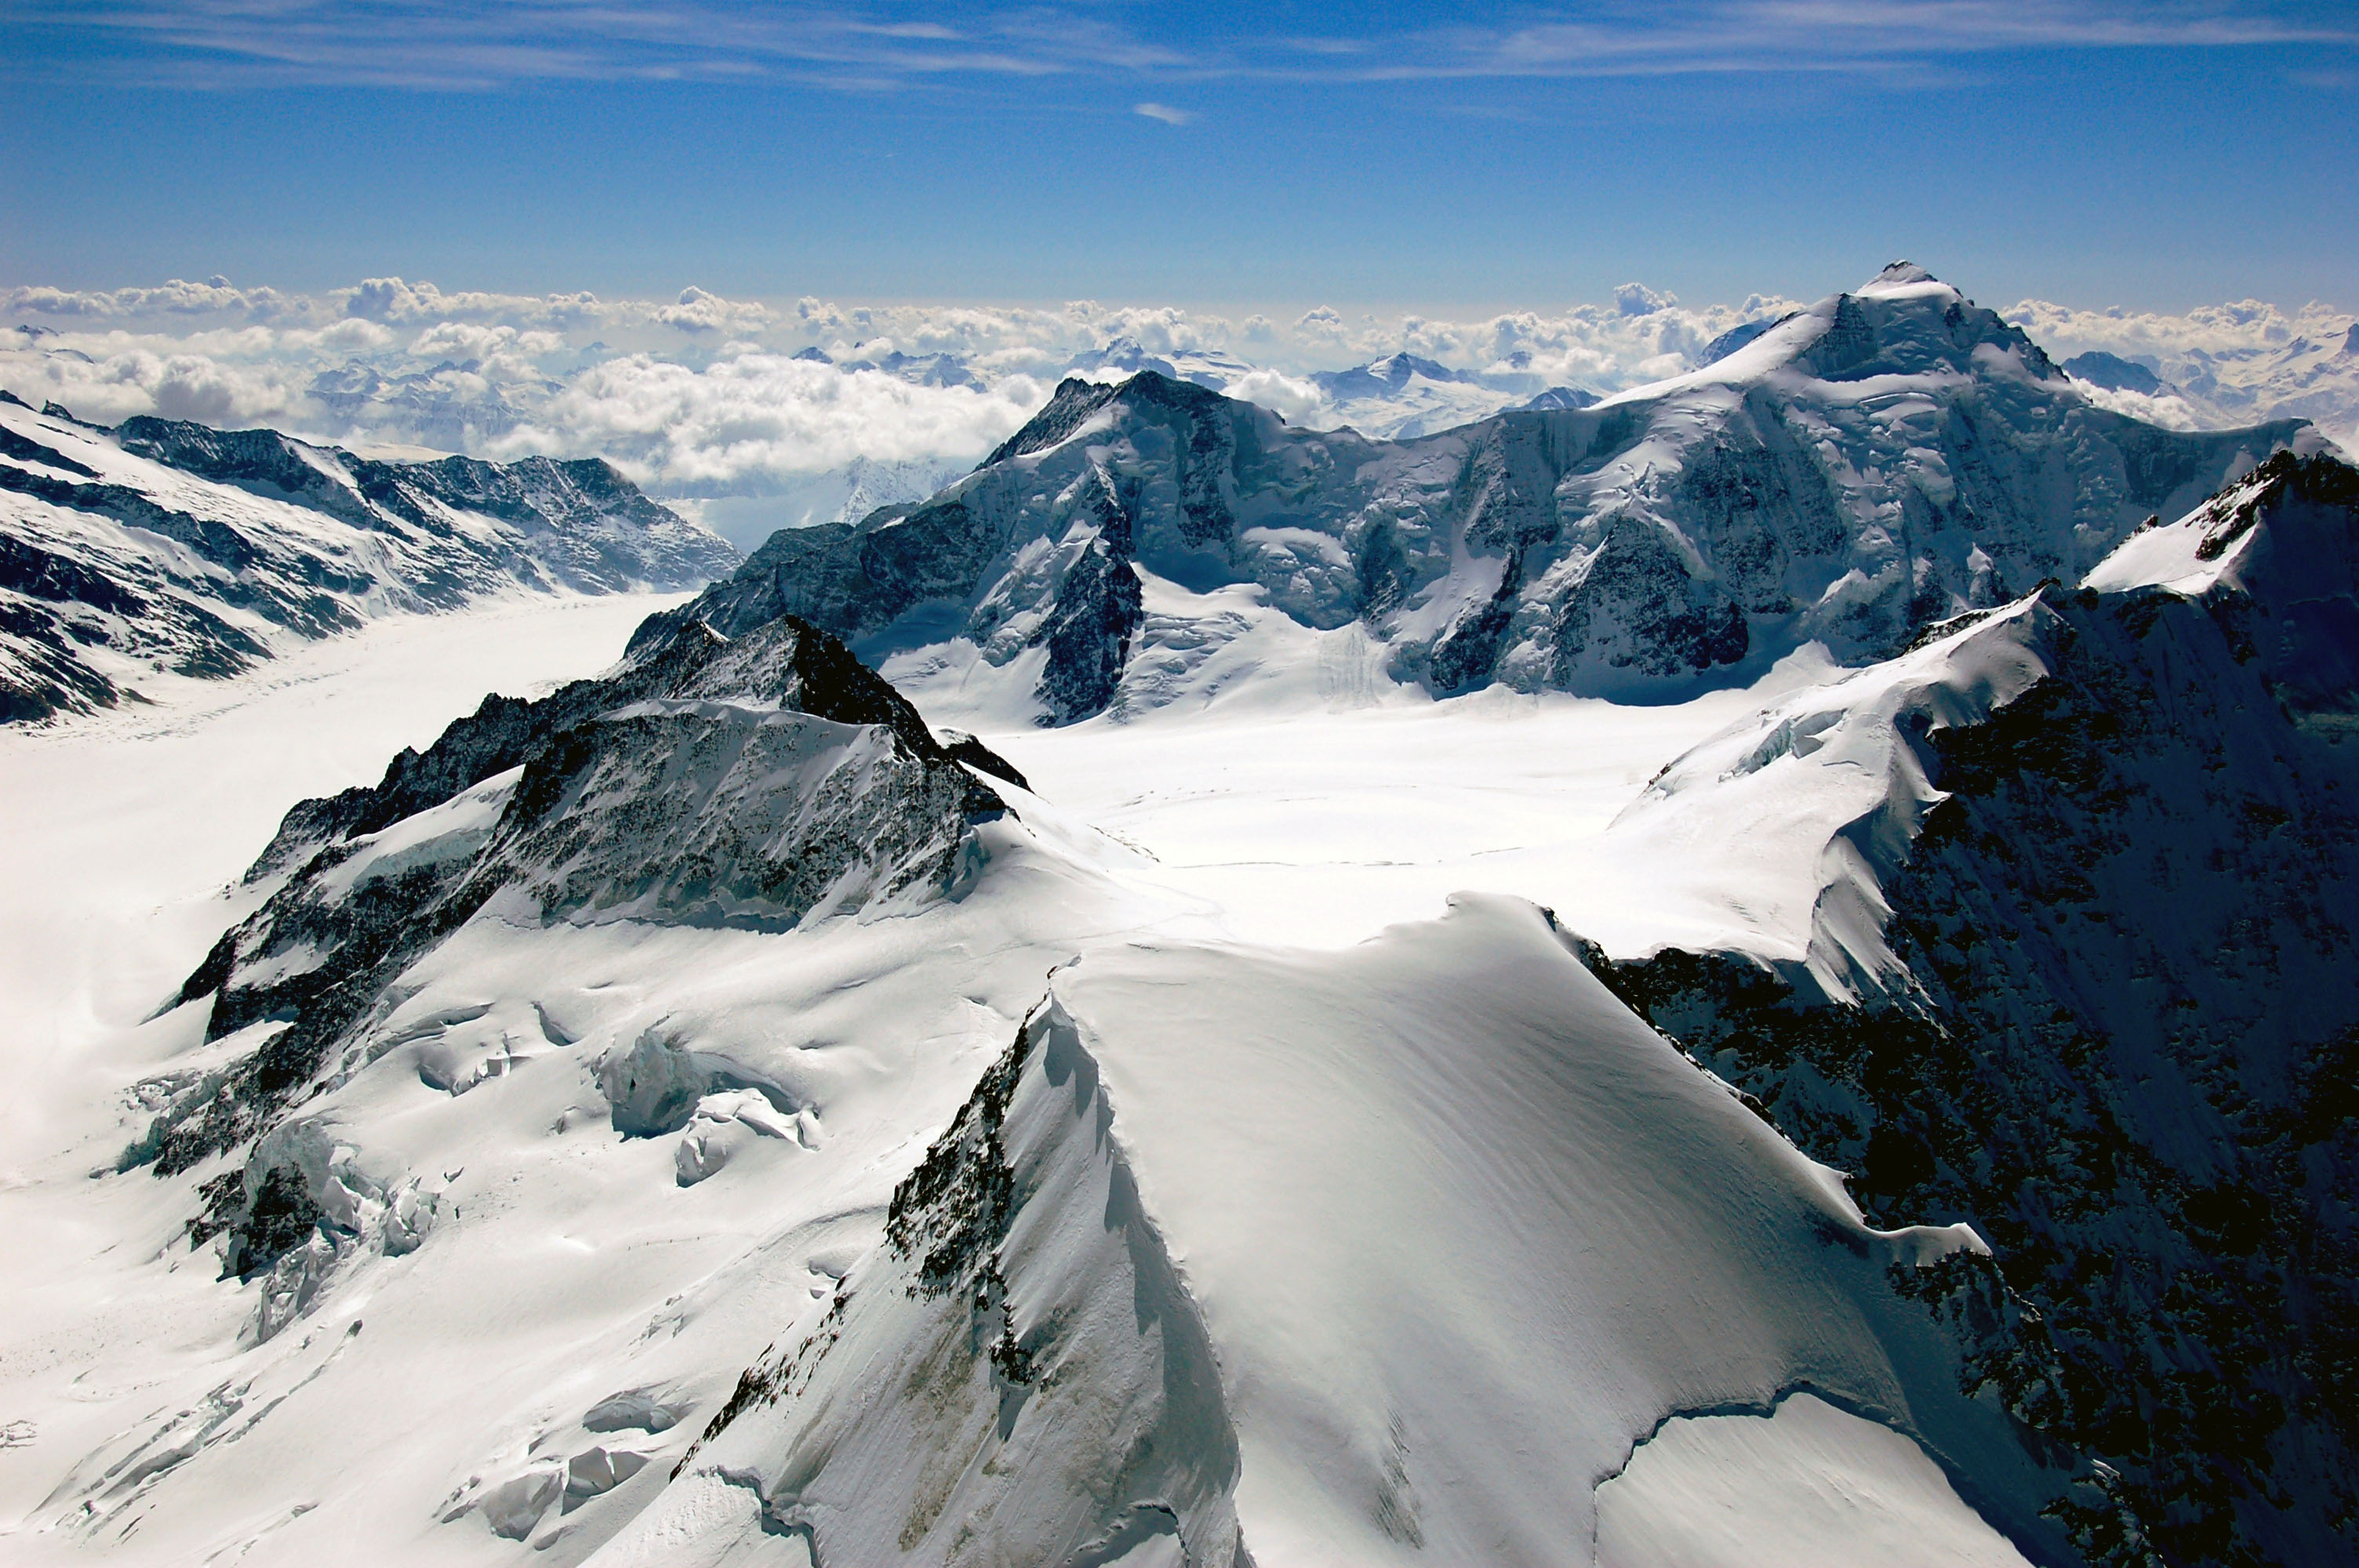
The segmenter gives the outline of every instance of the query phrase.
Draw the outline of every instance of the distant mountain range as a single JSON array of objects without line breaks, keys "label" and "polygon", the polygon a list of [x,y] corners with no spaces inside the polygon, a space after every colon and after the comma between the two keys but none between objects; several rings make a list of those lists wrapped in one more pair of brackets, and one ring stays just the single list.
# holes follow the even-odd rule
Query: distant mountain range
[{"label": "distant mountain range", "polygon": [[[2324,445],[2298,419],[2206,434],[2169,429],[2106,408],[2018,330],[1919,269],[1901,263],[1864,287],[1774,323],[1687,376],[1588,405],[1510,410],[1434,435],[1389,441],[1291,427],[1265,408],[1148,368],[1117,384],[1069,378],[1045,409],[970,475],[923,503],[886,506],[856,522],[781,531],[680,615],[727,632],[791,611],[857,643],[876,659],[919,648],[974,671],[970,681],[1027,687],[1043,724],[1166,701],[1272,613],[1310,630],[1358,625],[1384,647],[1391,677],[1447,694],[1489,684],[1654,701],[1752,676],[1811,640],[1850,663],[1889,656],[1940,621],[2006,601],[2045,580],[2075,581],[2146,521],[2181,514],[2277,450]],[[1438,368],[1398,355],[1339,380],[1342,389],[1466,385]]]},{"label": "distant mountain range", "polygon": [[0,721],[24,721],[112,706],[170,678],[232,676],[297,640],[328,635],[391,611],[447,610],[491,594],[693,589],[735,565],[738,553],[717,536],[650,501],[607,462],[533,458],[501,465],[457,456],[429,462],[386,462],[260,430],[220,431],[191,423],[137,417],[111,429],[83,423],[55,405],[38,410],[0,392]]}]

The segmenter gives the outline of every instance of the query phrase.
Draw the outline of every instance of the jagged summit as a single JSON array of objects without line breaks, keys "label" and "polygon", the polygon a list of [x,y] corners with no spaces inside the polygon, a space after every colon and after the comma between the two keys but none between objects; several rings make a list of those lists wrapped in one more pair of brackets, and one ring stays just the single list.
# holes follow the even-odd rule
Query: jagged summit
[{"label": "jagged summit", "polygon": [[[1815,1496],[1842,1502],[1815,1561],[1840,1561],[1882,1520],[1902,1544],[1854,1557],[2204,1567],[2348,1556],[2359,997],[2345,981],[2359,904],[2354,752],[2293,695],[2355,631],[2352,475],[2300,451],[2260,459],[2179,524],[2136,529],[2087,588],[2052,582],[1930,623],[1897,655],[1844,670],[1806,653],[1761,688],[1662,711],[1494,700],[1339,714],[1230,707],[1031,739],[1049,802],[968,736],[944,746],[878,674],[808,621],[735,622],[793,587],[769,569],[647,629],[618,669],[533,702],[495,701],[362,789],[294,813],[182,1001],[137,1034],[143,1170],[89,1176],[89,1148],[121,1149],[111,1106],[41,1180],[76,1226],[113,1227],[98,1263],[180,1314],[74,1325],[116,1380],[21,1371],[55,1481],[27,1523],[60,1547],[179,1563],[226,1542],[289,1563],[364,1531],[399,1556],[596,1563],[1363,1562],[1754,1561],[1661,1547],[1701,1513],[1786,1544]],[[1158,665],[1234,616],[1207,682],[1274,648],[1306,666],[1380,650],[1365,621],[1310,630],[1212,570],[1288,527],[1305,562],[1327,461],[1423,461],[1462,486],[1487,451],[1556,481],[1482,501],[1567,493],[1591,410],[1495,421],[1497,446],[1299,444],[1222,401],[1143,381],[1114,388],[1068,432],[828,546],[889,572],[971,536],[1058,592],[1009,663],[1027,687],[1093,646],[1082,606],[1126,607]],[[1354,942],[1286,928],[1266,947],[1204,917],[1230,886],[1284,920],[1307,881],[1364,901],[1406,844],[1428,869],[1456,813],[1517,817],[1449,863],[1488,887]],[[1886,376],[1858,395],[1870,416],[1928,404],[1942,384]],[[1762,384],[1744,406],[1835,421],[1841,400]],[[1701,461],[1664,433],[1705,395],[1645,410],[1652,462]],[[1047,492],[1071,497],[1038,532],[989,533]],[[1262,768],[1282,786],[1255,798],[1225,782]],[[902,664],[953,668],[937,641]]]},{"label": "jagged summit", "polygon": [[[179,992],[178,1006],[212,999],[205,1036],[214,1041],[270,1020],[291,1022],[228,1070],[180,1087],[127,1159],[169,1174],[265,1134],[365,1024],[378,992],[437,943],[491,905],[497,919],[541,925],[634,920],[721,928],[788,929],[806,918],[950,884],[971,824],[1005,810],[1001,795],[933,736],[903,697],[823,631],[783,616],[733,639],[691,621],[643,643],[615,673],[529,701],[493,696],[422,753],[402,751],[377,784],[295,806],[247,879],[288,878],[255,915],[224,935]],[[265,1173],[250,1169],[243,1196],[216,1195],[212,1229],[246,1223]],[[1002,777],[1014,771],[969,737],[961,753]],[[245,1271],[273,1260],[248,1246]]]},{"label": "jagged summit", "polygon": [[2116,594],[2147,588],[2198,600],[2237,628],[2247,655],[2289,712],[2321,733],[2338,735],[2359,730],[2359,470],[2326,449],[2301,454],[2279,451],[2212,500],[2174,524],[2141,529],[2088,575],[2087,587]]},{"label": "jagged summit", "polygon": [[[2351,1219],[2359,1127],[2351,1111],[2359,997],[2346,979],[2359,913],[2359,471],[2327,453],[2277,452],[2176,523],[2140,529],[2074,589],[2052,584],[1998,611],[1953,621],[1901,658],[1788,694],[1669,765],[1613,827],[1654,864],[1704,851],[1735,881],[1782,841],[1816,890],[1804,929],[1731,952],[1664,947],[1605,971],[1618,993],[1745,1091],[1804,1150],[1844,1171],[1871,1212],[1963,1217],[1991,1242],[2005,1285],[2037,1312],[1978,1356],[1986,1385],[2036,1426],[2112,1465],[2131,1521],[2164,1562],[2340,1562],[2351,1553],[2352,1334],[2359,1325],[2359,1242]],[[2088,1562],[2107,1563],[2120,1523],[2080,1540]]]},{"label": "jagged summit", "polygon": [[1940,282],[1930,272],[1915,263],[1905,260],[1897,260],[1887,265],[1861,292],[1880,287],[1887,288]]}]

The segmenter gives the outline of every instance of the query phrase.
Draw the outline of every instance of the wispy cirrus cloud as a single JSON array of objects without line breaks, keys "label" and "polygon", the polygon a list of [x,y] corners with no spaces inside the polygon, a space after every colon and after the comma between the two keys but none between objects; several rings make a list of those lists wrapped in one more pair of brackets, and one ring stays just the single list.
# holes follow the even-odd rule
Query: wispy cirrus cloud
[{"label": "wispy cirrus cloud", "polygon": [[2003,49],[2212,49],[2277,45],[2359,46],[2359,27],[2282,0],[1723,0],[1672,11],[1606,0],[1537,19],[1523,6],[1486,16],[1481,8],[1445,27],[1299,36],[1262,31],[1250,13],[1226,18],[1158,12],[1151,28],[1129,26],[1093,8],[1038,5],[962,12],[955,22],[830,5],[743,5],[711,0],[16,0],[4,7],[32,56],[91,72],[217,86],[337,82],[419,89],[487,89],[532,80],[772,80],[857,88],[887,88],[927,80],[1060,78],[1086,72],[1132,81],[1288,80],[1305,82],[1814,70],[1870,71]]},{"label": "wispy cirrus cloud", "polygon": [[1183,63],[1173,52],[1086,19],[1057,27],[1027,11],[953,26],[818,5],[744,6],[701,0],[96,0],[95,4],[32,0],[6,7],[16,24],[94,70],[197,85],[341,83],[435,90],[489,89],[532,81],[779,80],[861,88],[952,76],[1041,77],[1086,69],[1134,70]]},{"label": "wispy cirrus cloud", "polygon": [[2359,45],[2359,27],[2299,7],[2226,4],[2123,4],[2118,0],[1724,0],[1672,13],[1612,5],[1583,7],[1578,16],[1502,27],[1471,23],[1382,40],[1289,40],[1289,47],[1321,61],[1308,73],[1367,79],[1534,77],[1811,70],[1857,71],[1999,50],[2206,49],[2299,44]]}]

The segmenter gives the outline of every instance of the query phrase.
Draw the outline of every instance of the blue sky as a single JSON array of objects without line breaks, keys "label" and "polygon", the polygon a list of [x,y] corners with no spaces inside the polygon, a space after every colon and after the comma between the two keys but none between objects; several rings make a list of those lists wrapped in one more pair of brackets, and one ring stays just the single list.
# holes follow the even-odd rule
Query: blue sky
[{"label": "blue sky", "polygon": [[212,275],[304,290],[392,273],[454,288],[664,294],[692,284],[738,297],[1005,301],[1119,298],[1242,310],[1311,304],[1468,312],[1600,297],[1630,278],[1697,300],[1828,293],[1906,254],[1982,296],[2166,309],[2241,297],[2359,304],[2359,8],[2340,4],[2117,4],[2105,0],[1730,0],[1711,5],[1245,5],[1106,3],[1015,7],[723,5],[688,0],[468,5],[396,0],[0,0],[8,107],[0,130],[0,283],[106,287]]}]

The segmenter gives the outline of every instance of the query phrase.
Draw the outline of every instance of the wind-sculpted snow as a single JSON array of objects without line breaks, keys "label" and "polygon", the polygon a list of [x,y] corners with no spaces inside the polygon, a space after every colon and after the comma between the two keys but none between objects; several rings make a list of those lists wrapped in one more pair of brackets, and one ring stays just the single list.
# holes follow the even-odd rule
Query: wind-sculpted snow
[{"label": "wind-sculpted snow", "polygon": [[881,1248],[843,1280],[810,1331],[748,1368],[675,1477],[674,1491],[598,1561],[639,1562],[661,1541],[672,1563],[723,1561],[726,1541],[698,1538],[692,1521],[713,1487],[742,1488],[770,1530],[803,1536],[815,1562],[1114,1563],[1160,1541],[1192,1562],[1227,1568],[1254,1562],[1239,1542],[1234,1496],[1240,1463],[1215,1352],[1154,1221],[1144,1210],[1096,1061],[1054,1001],[1028,1021],[917,1170],[896,1187]]},{"label": "wind-sculpted snow", "polygon": [[[535,703],[492,699],[425,753],[397,758],[381,786],[297,807],[265,861],[294,871],[255,915],[224,935],[179,993],[182,1004],[211,999],[208,1040],[243,1039],[248,1047],[223,1067],[157,1086],[163,1104],[147,1136],[124,1157],[168,1175],[267,1133],[299,1099],[407,1039],[377,1029],[403,1000],[394,981],[449,935],[473,919],[523,926],[626,921],[765,930],[949,890],[966,864],[971,820],[1001,810],[999,798],[929,735],[891,689],[809,624],[784,619],[731,643],[691,622],[606,679],[576,683]],[[194,1238],[228,1229],[227,1269],[249,1276],[321,1237],[360,1235],[321,1199],[329,1162],[288,1162],[269,1133],[242,1167],[209,1181]],[[718,1070],[680,1065],[654,1040],[607,1087],[618,1131],[675,1131],[707,1093],[755,1087]],[[508,1055],[421,1056],[419,1073],[454,1096],[507,1070]],[[714,1116],[769,1130],[753,1107]],[[538,1033],[570,1044],[543,1013]]]},{"label": "wind-sculpted snow", "polygon": [[[2033,1560],[2058,1560],[2061,1541],[2038,1511],[2071,1482],[2071,1464],[1958,1390],[1954,1344],[1912,1297],[1942,1260],[1981,1246],[1967,1230],[1868,1230],[1829,1173],[1804,1160],[1600,987],[1541,911],[1512,901],[1467,899],[1447,917],[1333,955],[1190,946],[1102,950],[1059,972],[1049,1001],[896,1198],[886,1249],[847,1276],[819,1326],[750,1368],[678,1482],[682,1516],[715,1484],[748,1487],[772,1527],[808,1534],[815,1562],[1113,1562],[1120,1533],[1174,1532],[1189,1563],[1588,1562],[1593,1490],[1670,1413],[1756,1409],[1801,1386],[1916,1437]],[[639,1527],[649,1540],[679,1539],[660,1507]],[[625,1538],[612,1561],[646,1561]]]},{"label": "wind-sculpted snow", "polygon": [[2352,1556],[2359,1390],[2347,1349],[2359,1331],[2359,1128],[2350,1097],[2359,1001],[2349,979],[2359,895],[2359,776],[2346,745],[2359,652],[2359,477],[2332,460],[2279,457],[2180,522],[2133,536],[2075,592],[2049,592],[1893,666],[1939,659],[1943,675],[1901,705],[1868,676],[1797,698],[1668,769],[1626,827],[1706,810],[1712,795],[1803,798],[1849,773],[1860,810],[1828,844],[1808,955],[1765,966],[1756,957],[1666,950],[1606,970],[1616,988],[1819,1158],[1854,1171],[1863,1202],[1878,1213],[1966,1220],[1990,1239],[2005,1287],[2027,1310],[1976,1354],[1970,1375],[2049,1433],[2114,1466],[2125,1512],[2072,1520],[2080,1548],[2096,1561],[2333,1562]]},{"label": "wind-sculpted snow", "polygon": [[226,431],[140,416],[109,431],[0,396],[0,722],[107,708],[175,678],[233,676],[297,639],[326,636],[387,611],[447,610],[481,596],[528,590],[589,593],[697,587],[734,565],[736,554],[720,539],[648,500],[605,462],[530,459],[503,466],[459,457],[419,464],[379,462],[263,430]]},{"label": "wind-sculpted snow", "polygon": [[1271,611],[1315,630],[1362,622],[1388,646],[1390,675],[1447,693],[1491,683],[1656,700],[1753,675],[1810,639],[1852,663],[1889,656],[1941,619],[2004,603],[2045,579],[2076,580],[2151,515],[2176,515],[2279,448],[2317,443],[2297,420],[2212,435],[2165,430],[2101,408],[2018,330],[1915,268],[1897,265],[1864,288],[1779,320],[1691,373],[1592,405],[1511,412],[1441,434],[1389,442],[1290,427],[1274,412],[1148,372],[1114,387],[1075,378],[975,473],[921,505],[887,507],[855,524],[781,531],[694,610],[723,630],[792,611],[880,654],[925,646],[974,662],[984,679],[1024,683],[1046,725],[1166,699],[1133,674],[1152,661],[1159,633],[1134,610],[1129,578],[1200,593],[1241,584]]}]

